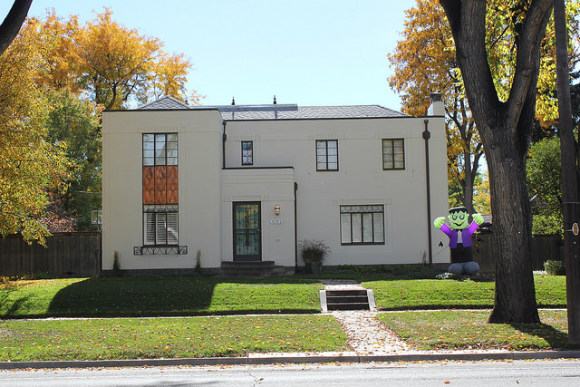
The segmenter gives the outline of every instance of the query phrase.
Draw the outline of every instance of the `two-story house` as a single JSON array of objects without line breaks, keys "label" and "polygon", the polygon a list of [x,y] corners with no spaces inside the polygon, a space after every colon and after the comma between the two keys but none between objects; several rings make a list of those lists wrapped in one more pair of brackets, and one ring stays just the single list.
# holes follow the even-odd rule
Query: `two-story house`
[{"label": "two-story house", "polygon": [[447,186],[446,141],[442,104],[436,97],[427,117],[413,117],[376,105],[361,106],[233,105],[210,107],[192,107],[170,98],[164,98],[134,110],[103,112],[103,270],[111,270],[116,254],[122,270],[193,270],[199,255],[203,269],[220,269],[224,262],[268,261],[292,271],[303,265],[296,245],[301,239],[323,240],[332,249],[324,265],[353,265],[447,263],[450,257],[446,245],[432,225],[432,218],[447,214]]}]

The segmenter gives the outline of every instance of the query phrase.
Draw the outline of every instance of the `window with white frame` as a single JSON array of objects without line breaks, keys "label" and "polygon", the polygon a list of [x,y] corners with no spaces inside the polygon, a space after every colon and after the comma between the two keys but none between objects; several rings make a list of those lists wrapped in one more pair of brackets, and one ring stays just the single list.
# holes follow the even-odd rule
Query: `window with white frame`
[{"label": "window with white frame", "polygon": [[383,170],[400,170],[405,169],[404,139],[383,139],[382,143],[383,159]]},{"label": "window with white frame", "polygon": [[341,243],[345,245],[370,244],[385,244],[384,229],[384,205],[344,205],[340,207],[341,235]]},{"label": "window with white frame", "polygon": [[317,171],[338,171],[339,167],[338,160],[338,140],[316,140],[316,167]]}]

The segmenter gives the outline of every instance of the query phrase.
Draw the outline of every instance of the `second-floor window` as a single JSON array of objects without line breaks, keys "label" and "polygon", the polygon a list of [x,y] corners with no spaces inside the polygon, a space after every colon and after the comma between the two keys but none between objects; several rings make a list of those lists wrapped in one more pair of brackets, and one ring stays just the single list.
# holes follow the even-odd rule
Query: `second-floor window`
[{"label": "second-floor window", "polygon": [[316,167],[317,171],[338,171],[338,140],[316,140]]},{"label": "second-floor window", "polygon": [[253,141],[242,141],[241,143],[242,165],[253,165]]},{"label": "second-floor window", "polygon": [[405,169],[404,141],[403,139],[402,139],[383,139],[382,145],[383,157],[383,170],[400,170]]}]

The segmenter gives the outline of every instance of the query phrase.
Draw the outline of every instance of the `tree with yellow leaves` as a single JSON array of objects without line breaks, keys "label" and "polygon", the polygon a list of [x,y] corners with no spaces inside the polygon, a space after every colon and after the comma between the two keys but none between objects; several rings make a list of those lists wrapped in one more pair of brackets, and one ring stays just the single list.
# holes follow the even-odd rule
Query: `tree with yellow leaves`
[{"label": "tree with yellow leaves", "polygon": [[24,28],[34,30],[30,32],[35,34],[38,41],[42,63],[36,75],[36,83],[46,91],[66,89],[77,95],[83,91],[83,85],[80,78],[81,70],[81,64],[80,49],[78,41],[81,29],[76,16],[72,16],[67,20],[58,17],[53,9],[47,11],[46,20],[31,19]]},{"label": "tree with yellow leaves", "polygon": [[417,0],[416,6],[406,11],[406,18],[402,34],[403,38],[397,45],[394,52],[387,56],[394,69],[394,74],[389,80],[390,86],[401,95],[404,113],[416,116],[425,115],[429,104],[429,95],[433,92],[441,92],[446,114],[446,127],[448,147],[448,170],[449,184],[460,186],[459,201],[473,214],[473,188],[483,153],[482,145],[476,130],[474,121],[469,110],[469,106],[463,91],[461,75],[457,68],[453,39],[443,9],[436,0]]},{"label": "tree with yellow leaves", "polygon": [[[87,197],[79,197],[75,192],[83,191],[98,192],[100,185],[100,133],[94,104],[85,104],[77,98],[88,96],[91,101],[109,109],[125,108],[132,101],[144,102],[149,98],[167,95],[183,100],[187,99],[185,84],[190,63],[181,55],[169,55],[162,50],[162,43],[157,39],[144,36],[115,22],[110,11],[106,10],[84,26],[80,26],[76,15],[63,20],[50,10],[45,20],[29,18],[12,44],[0,57],[0,235],[21,233],[27,241],[38,240],[42,243],[49,233],[45,224],[59,223],[70,215],[78,216],[81,222],[85,213],[79,213],[78,208],[88,208]],[[55,197],[66,205],[59,208],[53,204],[53,215],[47,207]],[[0,38],[0,49],[13,38],[3,34]],[[18,9],[31,1],[14,1]]]},{"label": "tree with yellow leaves", "polygon": [[61,148],[48,142],[45,122],[48,111],[46,101],[42,92],[35,84],[35,70],[41,62],[38,43],[33,33],[25,29],[0,57],[0,234],[3,236],[20,232],[27,241],[37,240],[43,243],[48,231],[41,221],[45,209],[49,202],[49,192],[62,188],[62,183],[67,177],[67,161]]},{"label": "tree with yellow leaves", "polygon": [[182,55],[169,55],[162,50],[163,45],[158,39],[140,35],[137,30],[124,27],[112,19],[112,12],[108,9],[99,14],[95,20],[88,22],[86,26],[80,30],[78,41],[81,79],[85,89],[90,91],[94,102],[102,105],[107,109],[123,109],[132,98],[141,103],[145,102],[156,92],[171,96],[183,101],[187,98],[185,87],[187,72],[191,65]]},{"label": "tree with yellow leaves", "polygon": [[[402,34],[403,38],[388,58],[396,73],[389,79],[390,86],[401,95],[404,113],[415,115],[425,115],[429,104],[428,95],[435,91],[441,91],[446,113],[446,127],[448,143],[448,164],[449,184],[461,187],[460,201],[471,211],[473,210],[473,189],[484,151],[469,105],[464,89],[462,75],[457,64],[454,40],[445,13],[438,0],[417,0],[416,6],[406,11],[406,20]],[[515,0],[488,0],[486,24],[489,60],[496,88],[500,97],[507,99],[515,68],[516,52],[513,37],[518,34],[518,21],[524,14],[518,11],[518,4],[522,3]],[[557,122],[557,111],[554,36],[553,23],[549,23],[542,46],[542,56],[537,91],[536,118],[542,127],[547,128]],[[580,12],[578,2],[567,2],[568,26],[571,36],[578,36],[578,16]],[[578,42],[571,46],[570,56],[572,64],[579,62]]]},{"label": "tree with yellow leaves", "polygon": [[45,62],[38,73],[38,82],[42,87],[57,89],[66,88],[74,93],[88,95],[92,102],[107,109],[124,109],[132,102],[143,103],[152,98],[163,96],[170,96],[183,101],[191,99],[193,103],[199,101],[195,92],[188,96],[186,88],[187,77],[191,64],[182,54],[170,55],[163,50],[163,43],[158,39],[142,35],[135,29],[128,28],[115,21],[111,10],[107,9],[81,27],[76,16],[71,16],[67,19],[58,17],[53,10],[49,10],[46,19],[38,24],[37,37],[43,42],[41,53]]}]

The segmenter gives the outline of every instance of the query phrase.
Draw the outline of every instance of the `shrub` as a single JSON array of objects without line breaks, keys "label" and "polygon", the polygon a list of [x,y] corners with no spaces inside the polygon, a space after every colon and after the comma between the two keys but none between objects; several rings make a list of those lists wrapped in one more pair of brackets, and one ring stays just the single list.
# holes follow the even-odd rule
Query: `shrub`
[{"label": "shrub", "polygon": [[544,264],[545,271],[550,275],[565,275],[565,267],[562,261],[558,260],[547,260]]},{"label": "shrub", "polygon": [[330,249],[323,241],[317,240],[302,240],[298,242],[298,246],[301,252],[301,256],[305,263],[312,262],[322,262],[327,254],[330,253]]},{"label": "shrub", "polygon": [[197,249],[196,259],[195,271],[197,274],[201,274],[202,272],[201,259],[201,250]]}]

